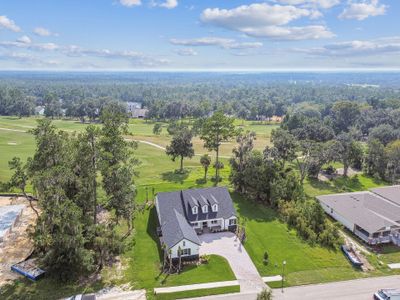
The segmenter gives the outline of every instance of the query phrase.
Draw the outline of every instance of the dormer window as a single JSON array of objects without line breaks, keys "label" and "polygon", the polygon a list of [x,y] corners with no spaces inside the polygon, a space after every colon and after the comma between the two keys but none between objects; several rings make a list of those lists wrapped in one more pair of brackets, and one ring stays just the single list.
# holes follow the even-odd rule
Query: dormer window
[{"label": "dormer window", "polygon": [[208,213],[208,207],[209,206],[205,205],[203,206],[202,207],[202,212],[204,213]]},{"label": "dormer window", "polygon": [[198,208],[199,207],[195,206],[193,207],[192,208],[192,213],[194,214],[198,214]]},{"label": "dormer window", "polygon": [[218,210],[218,205],[216,204],[215,203],[212,207],[212,211],[215,212],[219,211]]}]

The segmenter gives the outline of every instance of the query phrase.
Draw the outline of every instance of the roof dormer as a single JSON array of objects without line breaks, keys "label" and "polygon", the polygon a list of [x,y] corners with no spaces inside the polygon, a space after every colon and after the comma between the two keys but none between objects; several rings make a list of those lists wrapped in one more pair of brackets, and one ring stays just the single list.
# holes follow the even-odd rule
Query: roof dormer
[{"label": "roof dormer", "polygon": [[213,204],[212,207],[212,212],[218,212],[218,204]]},{"label": "roof dormer", "polygon": [[202,212],[204,213],[208,213],[208,205],[203,205],[202,208]]},{"label": "roof dormer", "polygon": [[192,213],[196,215],[197,213],[198,215],[198,207],[197,206],[193,206],[192,209]]}]

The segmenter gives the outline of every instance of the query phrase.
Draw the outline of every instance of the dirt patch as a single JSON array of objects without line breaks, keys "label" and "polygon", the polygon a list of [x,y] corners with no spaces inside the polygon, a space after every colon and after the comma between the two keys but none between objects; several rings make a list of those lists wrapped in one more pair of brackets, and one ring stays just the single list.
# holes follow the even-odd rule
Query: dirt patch
[{"label": "dirt patch", "polygon": [[[26,207],[22,211],[21,215],[9,234],[8,234],[6,239],[0,243],[0,286],[1,286],[19,277],[20,276],[10,270],[11,265],[24,260],[33,252],[33,243],[29,236],[29,230],[36,222],[36,214],[30,207],[28,202],[25,198],[19,197],[0,197],[0,206],[17,205],[22,204]],[[36,207],[36,203],[32,204]]]}]

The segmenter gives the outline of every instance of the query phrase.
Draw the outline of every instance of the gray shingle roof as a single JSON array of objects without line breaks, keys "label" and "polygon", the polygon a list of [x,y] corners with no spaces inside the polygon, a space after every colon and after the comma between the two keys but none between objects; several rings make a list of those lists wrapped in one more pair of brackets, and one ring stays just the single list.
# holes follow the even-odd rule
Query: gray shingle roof
[{"label": "gray shingle roof", "polygon": [[183,239],[188,240],[196,244],[200,245],[200,241],[195,231],[187,221],[184,216],[183,216],[176,210],[174,210],[175,216],[162,225],[161,228],[163,235],[163,240],[166,245],[170,248],[177,244]]},{"label": "gray shingle roof", "polygon": [[395,203],[398,205],[400,205],[400,185],[396,186],[392,186],[379,188],[371,189],[372,192],[381,196],[382,197]]},{"label": "gray shingle roof", "polygon": [[370,192],[357,192],[355,193],[350,193],[330,195],[318,196],[317,199],[321,202],[327,205],[349,221],[361,227],[371,233],[384,229],[386,227],[400,227],[400,206],[393,203],[377,195]]},{"label": "gray shingle roof", "polygon": [[[221,218],[226,219],[236,215],[232,200],[226,187],[211,187],[213,188],[194,189],[182,191],[168,192],[158,193],[156,201],[159,209],[159,220],[165,244],[170,248],[177,244],[180,240],[185,239],[189,240],[197,244],[201,244],[195,231],[192,227],[189,222],[193,222],[211,219]],[[192,214],[192,208],[194,205],[198,206],[198,215]],[[216,203],[218,204],[218,211],[213,213],[211,206]],[[203,213],[201,207],[208,204],[208,213]]]}]

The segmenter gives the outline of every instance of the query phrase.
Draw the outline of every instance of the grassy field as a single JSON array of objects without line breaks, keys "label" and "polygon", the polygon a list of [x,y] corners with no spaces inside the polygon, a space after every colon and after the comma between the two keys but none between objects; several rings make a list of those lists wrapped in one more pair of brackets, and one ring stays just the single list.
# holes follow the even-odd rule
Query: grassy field
[{"label": "grassy field", "polygon": [[[389,274],[387,267],[378,264],[378,257],[374,255],[370,259],[376,270],[366,274],[354,269],[340,252],[316,246],[312,247],[300,239],[293,230],[289,230],[285,224],[280,222],[273,210],[251,202],[233,193],[235,205],[240,218],[245,221],[247,239],[245,247],[262,276],[281,274],[283,260],[287,261],[286,273],[287,277],[286,285],[294,285],[350,279]],[[84,291],[89,292],[110,284],[130,283],[134,288],[146,288],[151,295],[153,287],[178,285],[235,279],[226,261],[222,257],[213,256],[209,264],[196,267],[188,267],[179,275],[163,276],[160,272],[160,257],[158,240],[155,236],[155,217],[154,209],[149,209],[137,215],[134,222],[135,228],[134,246],[121,257],[122,265],[121,276],[115,276],[115,270],[104,270],[101,282],[76,284],[59,284],[47,279],[34,283],[23,280],[19,280],[0,295],[2,299],[14,299],[23,294],[27,299],[39,298],[54,299]],[[163,150],[140,142],[135,154],[142,162],[138,168],[139,176],[136,180],[138,192],[137,201],[146,200],[146,189],[150,199],[153,192],[168,191],[212,185],[212,182],[202,183],[203,172],[197,156],[185,161],[186,174],[177,174],[173,171],[178,167],[178,162],[172,162],[165,154]],[[33,138],[26,131],[35,126],[35,118],[25,118],[21,119],[0,117],[0,181],[6,181],[10,176],[7,163],[14,155],[25,159],[32,154],[35,146]],[[348,191],[362,190],[386,184],[361,175],[348,179],[341,178],[327,182],[319,182],[307,180],[305,184],[305,191],[311,198],[317,195]],[[138,120],[131,120],[130,131],[134,134],[131,138],[141,141],[150,141],[160,145],[166,145],[170,139],[165,128],[159,137],[152,134],[153,124]],[[262,149],[268,144],[271,131],[277,125],[254,124],[246,121],[242,127],[258,132],[257,148]],[[231,154],[235,142],[224,144],[223,159],[226,167],[222,171],[223,180],[221,184],[228,186],[229,167],[227,159]],[[72,131],[83,129],[85,125],[75,121],[59,120],[53,122],[61,129]],[[400,261],[400,251],[393,249],[387,253],[383,253],[379,259],[385,262]],[[200,140],[194,139],[196,153],[205,153]],[[269,253],[270,261],[268,265],[263,264],[262,260],[265,250]],[[186,295],[170,295],[164,297],[180,297]],[[212,293],[230,292],[222,289]],[[210,169],[209,177],[214,170]]]}]

